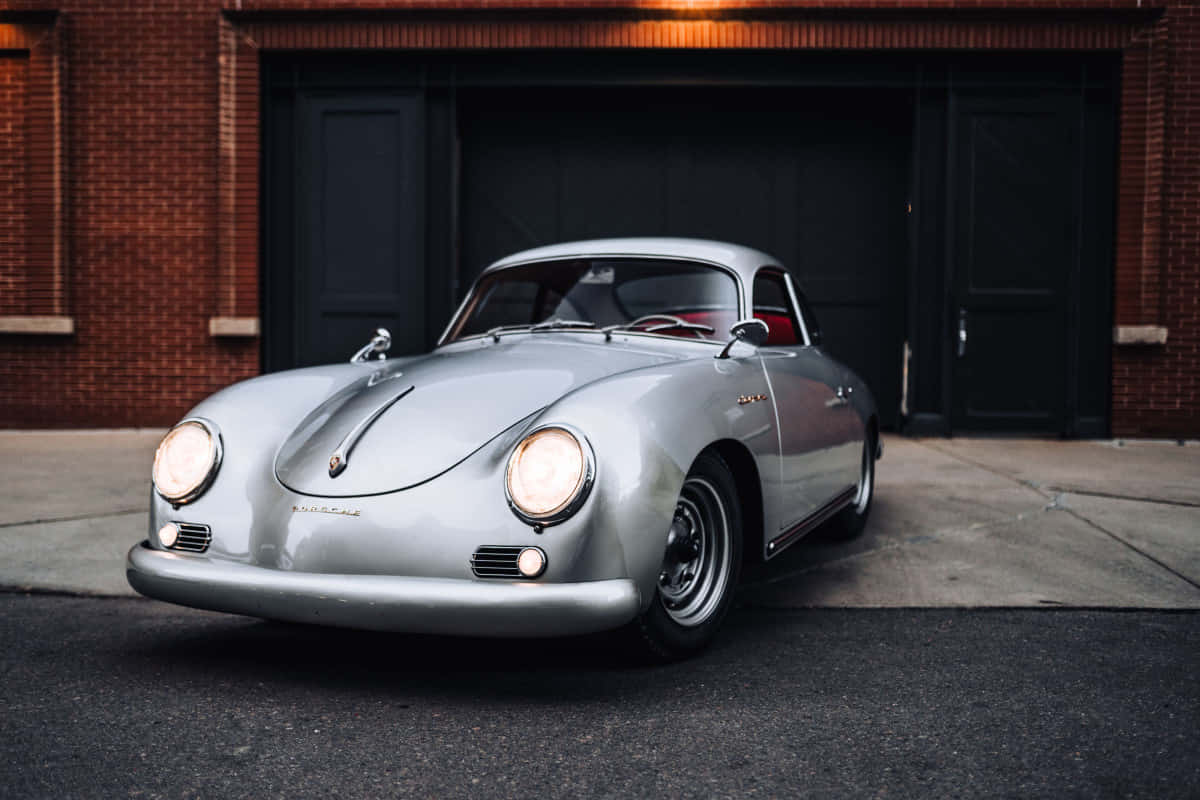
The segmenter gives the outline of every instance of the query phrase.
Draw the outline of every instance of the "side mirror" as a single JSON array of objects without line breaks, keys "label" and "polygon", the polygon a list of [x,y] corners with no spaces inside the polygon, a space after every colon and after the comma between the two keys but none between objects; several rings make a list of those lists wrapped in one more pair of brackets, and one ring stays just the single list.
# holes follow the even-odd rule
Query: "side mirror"
[{"label": "side mirror", "polygon": [[823,338],[820,328],[808,331],[811,346],[818,346],[822,344]]},{"label": "side mirror", "polygon": [[732,338],[726,344],[716,358],[724,359],[729,357],[729,352],[734,344],[739,341],[743,341],[755,346],[761,346],[767,341],[769,334],[769,328],[766,322],[755,318],[738,320],[731,328],[729,332]]},{"label": "side mirror", "polygon": [[378,328],[370,341],[356,352],[350,360],[351,363],[366,362],[373,354],[379,361],[386,358],[385,354],[391,347],[391,334],[386,328]]}]

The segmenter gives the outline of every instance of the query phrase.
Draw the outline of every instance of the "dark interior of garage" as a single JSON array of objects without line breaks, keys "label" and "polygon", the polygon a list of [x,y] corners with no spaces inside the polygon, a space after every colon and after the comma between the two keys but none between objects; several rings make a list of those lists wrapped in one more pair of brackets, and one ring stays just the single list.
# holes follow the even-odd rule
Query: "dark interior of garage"
[{"label": "dark interior of garage", "polygon": [[393,353],[419,353],[433,346],[456,304],[484,265],[520,249],[575,239],[634,235],[703,237],[750,245],[779,257],[807,293],[825,334],[825,346],[873,387],[885,427],[923,433],[1008,432],[1100,437],[1108,433],[1116,63],[1098,56],[861,55],[840,57],[772,53],[534,53],[517,55],[415,54],[402,57],[292,54],[265,59],[263,87],[263,367],[272,370],[345,359],[381,324],[394,334]]}]

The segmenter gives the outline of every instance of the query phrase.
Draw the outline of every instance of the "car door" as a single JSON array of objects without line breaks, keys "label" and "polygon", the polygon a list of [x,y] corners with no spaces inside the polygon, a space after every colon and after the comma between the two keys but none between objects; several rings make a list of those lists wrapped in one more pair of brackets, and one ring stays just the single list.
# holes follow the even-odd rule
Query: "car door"
[{"label": "car door", "polygon": [[863,428],[848,399],[844,368],[825,354],[814,339],[818,331],[813,323],[811,335],[804,314],[797,307],[797,297],[784,273],[777,268],[764,268],[757,273],[752,290],[753,316],[767,323],[771,333],[759,351],[775,404],[780,445],[779,510],[780,529],[784,532],[816,514],[856,484]]}]

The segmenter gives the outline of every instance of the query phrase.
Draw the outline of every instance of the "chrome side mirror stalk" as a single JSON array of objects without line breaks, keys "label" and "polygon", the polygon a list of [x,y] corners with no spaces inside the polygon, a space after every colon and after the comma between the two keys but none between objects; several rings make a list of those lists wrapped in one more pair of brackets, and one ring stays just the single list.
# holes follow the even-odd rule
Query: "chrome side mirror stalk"
[{"label": "chrome side mirror stalk", "polygon": [[766,322],[755,318],[740,319],[732,325],[729,331],[731,338],[715,358],[720,359],[729,358],[729,353],[734,344],[740,340],[757,347],[765,343],[769,335],[769,328]]},{"label": "chrome side mirror stalk", "polygon": [[375,333],[371,340],[354,354],[349,363],[367,362],[373,354],[379,361],[386,358],[386,353],[391,347],[391,336],[387,328],[376,328]]}]

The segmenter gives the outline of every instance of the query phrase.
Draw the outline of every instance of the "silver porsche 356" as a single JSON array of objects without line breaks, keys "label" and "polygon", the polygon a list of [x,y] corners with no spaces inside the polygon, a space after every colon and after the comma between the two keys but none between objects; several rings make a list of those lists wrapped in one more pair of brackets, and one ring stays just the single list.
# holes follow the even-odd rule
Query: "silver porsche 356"
[{"label": "silver porsche 356", "polygon": [[744,558],[771,558],[819,526],[846,537],[861,531],[871,506],[875,461],[881,453],[874,401],[863,382],[824,352],[815,321],[788,273],[771,256],[741,246],[696,240],[651,238],[586,241],[540,248],[507,257],[484,270],[430,354],[386,359],[390,338],[383,330],[347,363],[281,372],[238,383],[201,402],[166,435],[155,454],[149,536],[127,554],[127,580],[141,594],[184,605],[273,619],[393,631],[492,636],[552,636],[624,628],[652,654],[669,658],[697,651],[712,639],[729,606]]}]

